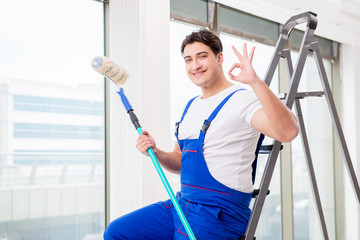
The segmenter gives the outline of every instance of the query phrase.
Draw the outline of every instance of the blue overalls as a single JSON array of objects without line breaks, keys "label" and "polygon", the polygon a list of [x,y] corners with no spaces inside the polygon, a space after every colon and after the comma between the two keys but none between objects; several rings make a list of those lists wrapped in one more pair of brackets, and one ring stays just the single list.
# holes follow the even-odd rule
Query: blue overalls
[{"label": "blue overalls", "polygon": [[[240,89],[231,93],[221,102],[205,122],[197,139],[185,139],[177,140],[182,151],[181,168],[181,190],[177,195],[177,199],[195,235],[198,240],[237,239],[245,233],[246,227],[251,214],[249,206],[253,194],[241,192],[230,188],[224,185],[213,178],[209,171],[203,155],[203,147],[205,135],[212,121],[227,101],[235,92],[244,89]],[[167,239],[189,239],[183,226],[170,200],[163,202],[159,202],[148,206],[126,215],[112,222],[104,234],[104,239],[152,239],[156,240]],[[177,125],[177,130],[187,112],[194,98],[187,105],[180,121]],[[179,138],[177,132],[175,137]]]}]

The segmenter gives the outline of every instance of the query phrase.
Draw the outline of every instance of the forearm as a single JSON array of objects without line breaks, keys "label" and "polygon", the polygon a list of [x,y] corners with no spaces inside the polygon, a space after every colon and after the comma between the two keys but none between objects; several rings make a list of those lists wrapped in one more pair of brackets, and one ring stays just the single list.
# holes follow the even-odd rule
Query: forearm
[{"label": "forearm", "polygon": [[180,156],[178,152],[166,152],[159,149],[154,149],[154,153],[161,166],[165,168],[167,171],[178,174],[180,173],[181,163],[181,154]]}]

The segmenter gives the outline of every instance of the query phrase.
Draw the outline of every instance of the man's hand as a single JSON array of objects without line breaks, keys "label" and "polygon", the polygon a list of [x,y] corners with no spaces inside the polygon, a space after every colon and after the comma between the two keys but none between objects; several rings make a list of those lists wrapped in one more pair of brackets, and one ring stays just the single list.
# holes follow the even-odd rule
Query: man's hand
[{"label": "man's hand", "polygon": [[[250,54],[249,56],[247,50],[247,45],[248,44],[244,43],[243,48],[243,54],[240,54],[238,50],[233,46],[232,47],[233,50],[239,61],[239,63],[234,63],[232,67],[230,69],[228,73],[231,80],[237,81],[241,83],[251,85],[255,83],[259,80],[254,69],[252,65],[253,55],[254,55],[255,47],[252,47]],[[235,68],[239,68],[240,69],[240,73],[236,76],[233,75],[232,72]]]},{"label": "man's hand", "polygon": [[180,173],[181,165],[181,150],[177,142],[175,143],[174,150],[170,152],[165,152],[160,149],[156,147],[156,145],[155,141],[147,131],[143,131],[143,135],[139,135],[139,136],[136,142],[136,147],[138,151],[147,156],[150,156],[147,152],[148,148],[152,148],[154,153],[155,154],[158,161],[165,169],[173,173],[179,174]]},{"label": "man's hand", "polygon": [[139,136],[136,142],[136,147],[138,150],[140,152],[145,155],[149,156],[147,152],[148,149],[151,148],[152,148],[155,154],[156,150],[157,150],[155,141],[147,131],[143,131],[143,135],[139,135]]}]

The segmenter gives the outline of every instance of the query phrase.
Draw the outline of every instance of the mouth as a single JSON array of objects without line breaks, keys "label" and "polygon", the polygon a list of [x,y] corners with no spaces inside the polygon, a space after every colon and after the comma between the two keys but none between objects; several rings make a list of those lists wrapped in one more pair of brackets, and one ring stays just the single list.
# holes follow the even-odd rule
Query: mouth
[{"label": "mouth", "polygon": [[200,71],[193,73],[192,72],[193,76],[195,76],[197,78],[201,78],[204,74],[206,71],[205,69],[204,71]]}]

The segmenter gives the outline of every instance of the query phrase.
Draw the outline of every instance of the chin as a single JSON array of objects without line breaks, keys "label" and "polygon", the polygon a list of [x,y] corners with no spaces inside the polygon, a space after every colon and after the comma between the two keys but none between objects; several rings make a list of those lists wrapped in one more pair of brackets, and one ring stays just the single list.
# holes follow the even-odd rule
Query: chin
[{"label": "chin", "polygon": [[192,83],[198,87],[204,87],[206,84],[204,82],[200,81],[192,80]]}]

